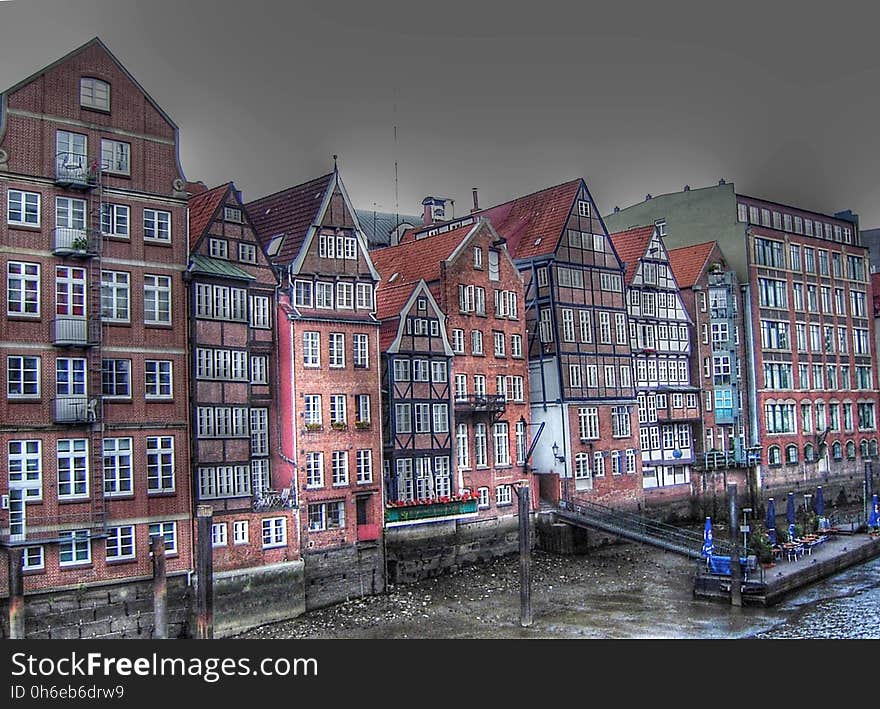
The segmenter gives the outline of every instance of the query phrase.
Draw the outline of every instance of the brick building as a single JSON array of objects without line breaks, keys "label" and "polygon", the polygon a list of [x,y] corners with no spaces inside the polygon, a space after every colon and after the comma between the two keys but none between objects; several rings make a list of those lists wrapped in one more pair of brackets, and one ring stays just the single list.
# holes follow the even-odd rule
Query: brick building
[{"label": "brick building", "polygon": [[275,302],[276,275],[258,241],[233,182],[195,193],[189,201],[191,251],[185,278],[188,283],[191,322],[189,350],[191,354],[192,460],[196,503],[210,505],[213,510],[212,542],[216,570],[267,565],[300,557],[294,508],[296,493],[290,464],[274,455],[278,448],[276,343]]},{"label": "brick building", "polygon": [[142,578],[150,575],[149,540],[154,534],[165,536],[169,574],[181,573],[192,568],[188,424],[187,317],[184,275],[188,250],[185,182],[178,158],[177,126],[99,40],[94,39],[6,91],[0,99],[0,265],[6,277],[4,313],[0,321],[5,395],[0,400],[0,446],[5,468],[0,491],[10,502],[0,515],[1,544],[24,547],[26,591],[68,588],[99,581]]},{"label": "brick building", "polygon": [[[443,516],[494,518],[515,514],[513,484],[527,477],[524,471],[529,438],[528,371],[524,348],[525,329],[522,280],[502,241],[487,221],[481,221],[431,236],[425,231],[408,232],[402,244],[372,252],[382,279],[383,312],[393,319],[394,292],[412,291],[417,313],[420,304],[438,314],[432,317],[416,317],[410,328],[427,328],[429,340],[419,347],[435,353],[431,359],[422,359],[419,349],[406,359],[401,352],[388,352],[389,368],[389,449],[396,467],[389,469],[389,499],[408,499],[409,456],[400,451],[410,448],[429,450],[435,443],[444,451],[454,449],[454,469],[443,464],[443,476],[455,475],[454,485],[444,485],[442,491],[477,495],[476,503],[467,500],[444,508]],[[417,389],[430,377],[432,396],[423,398]],[[420,362],[408,374],[405,362],[409,358]],[[437,341],[431,338],[432,319],[436,323]],[[407,400],[400,396],[409,376]],[[449,374],[442,360],[453,357]],[[422,431],[435,440],[419,442]],[[387,515],[399,516],[392,508]],[[454,425],[449,415],[454,409]],[[423,282],[430,296],[424,295]]]},{"label": "brick building", "polygon": [[745,397],[747,392],[745,347],[742,298],[739,282],[716,242],[712,241],[670,250],[669,261],[681,291],[681,298],[693,324],[691,346],[694,355],[691,359],[691,381],[699,387],[701,416],[694,431],[695,475],[691,480],[695,495],[723,494],[728,481],[737,482],[741,489],[747,489],[750,477],[747,471],[760,463],[760,447],[750,447],[746,434],[748,424]]},{"label": "brick building", "polygon": [[752,486],[769,495],[803,485],[838,483],[845,488],[850,480],[862,480],[863,465],[877,459],[877,406],[876,371],[867,248],[860,243],[857,217],[848,211],[830,215],[739,194],[723,179],[717,186],[658,196],[609,215],[605,220],[619,228],[664,220],[667,226],[666,244],[674,248],[715,239],[744,289],[743,338],[754,346],[745,347],[747,430],[748,447],[761,445],[764,453]]},{"label": "brick building", "polygon": [[278,326],[280,444],[283,457],[295,462],[297,498],[301,513],[299,533],[303,554],[323,550],[355,549],[364,544],[374,547],[381,534],[383,504],[378,469],[381,457],[379,326],[375,314],[375,288],[379,278],[367,249],[366,241],[337,170],[308,182],[247,203],[246,210],[266,253],[281,274]]},{"label": "brick building", "polygon": [[700,419],[698,391],[692,378],[691,363],[693,322],[686,309],[662,238],[660,225],[649,225],[611,234],[611,241],[626,267],[624,278],[629,319],[629,333],[637,391],[639,431],[643,484],[646,489],[665,488],[667,492],[689,495],[694,452],[693,423]]},{"label": "brick building", "polygon": [[[474,207],[469,215],[439,224],[431,224],[404,236],[404,241],[423,235],[441,234],[487,219],[502,239],[524,279],[526,332],[524,350],[529,361],[529,398],[534,436],[541,430],[540,444],[535,447],[533,468],[538,472],[554,472],[564,479],[563,490],[570,491],[573,478],[578,494],[613,506],[636,507],[642,503],[643,494],[635,413],[636,401],[623,286],[623,266],[608,237],[607,230],[583,180],[577,179],[486,209],[479,208],[474,190]],[[436,200],[429,198],[426,209],[433,209]]]}]

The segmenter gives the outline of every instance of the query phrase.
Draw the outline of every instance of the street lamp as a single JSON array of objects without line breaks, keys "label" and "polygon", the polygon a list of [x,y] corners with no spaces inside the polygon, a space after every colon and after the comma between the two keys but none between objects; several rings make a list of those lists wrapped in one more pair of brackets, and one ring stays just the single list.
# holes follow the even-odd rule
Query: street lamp
[{"label": "street lamp", "polygon": [[564,455],[559,455],[559,446],[555,441],[551,448],[552,448],[553,454],[555,459],[560,462],[566,461]]},{"label": "street lamp", "polygon": [[810,531],[807,528],[808,524],[810,504],[810,501],[813,495],[809,493],[804,493],[804,536]]},{"label": "street lamp", "polygon": [[743,523],[740,529],[743,535],[743,552],[747,557],[747,543],[748,535],[750,531],[750,527],[748,524],[748,518],[749,514],[753,511],[752,508],[747,507],[742,509],[743,515]]}]

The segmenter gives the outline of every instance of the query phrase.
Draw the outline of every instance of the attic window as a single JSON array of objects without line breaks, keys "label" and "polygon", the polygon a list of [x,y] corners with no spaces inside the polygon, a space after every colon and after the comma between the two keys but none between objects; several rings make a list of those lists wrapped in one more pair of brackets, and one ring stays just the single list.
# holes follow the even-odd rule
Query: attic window
[{"label": "attic window", "polygon": [[534,245],[535,246],[536,246],[540,245],[542,241],[542,237],[539,237],[535,240]]},{"label": "attic window", "polygon": [[225,221],[240,223],[242,222],[242,213],[240,209],[229,207],[224,207],[224,217]]},{"label": "attic window", "polygon": [[110,112],[110,86],[107,82],[97,79],[89,77],[83,77],[80,81],[80,105],[83,107]]},{"label": "attic window", "polygon": [[584,217],[591,217],[590,208],[590,202],[583,200],[578,200],[578,212],[579,216]]},{"label": "attic window", "polygon": [[267,256],[272,257],[277,256],[280,251],[283,242],[284,236],[283,234],[279,234],[274,237],[272,237],[266,249]]}]

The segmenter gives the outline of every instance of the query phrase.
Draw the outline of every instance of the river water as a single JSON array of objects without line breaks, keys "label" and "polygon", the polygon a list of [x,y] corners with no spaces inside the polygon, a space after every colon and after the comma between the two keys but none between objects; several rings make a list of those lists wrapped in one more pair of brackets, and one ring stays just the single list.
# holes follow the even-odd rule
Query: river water
[{"label": "river water", "polygon": [[357,599],[246,633],[245,638],[683,638],[694,639],[759,638],[880,638],[880,558],[803,589],[772,608],[732,608],[727,604],[692,598],[694,562],[660,551],[633,545],[614,545],[577,557],[558,557],[536,551],[533,560],[533,625],[526,629],[519,626],[518,558],[509,557],[490,564],[469,568],[416,584],[392,587],[387,594]]}]

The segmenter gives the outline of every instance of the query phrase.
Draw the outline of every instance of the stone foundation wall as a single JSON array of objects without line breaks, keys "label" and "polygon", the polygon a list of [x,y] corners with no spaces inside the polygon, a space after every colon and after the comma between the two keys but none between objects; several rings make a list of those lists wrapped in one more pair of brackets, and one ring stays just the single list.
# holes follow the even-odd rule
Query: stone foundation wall
[{"label": "stone foundation wall", "polygon": [[[25,634],[28,639],[151,639],[154,633],[152,579],[122,583],[108,583],[79,589],[42,593],[30,593],[25,595]],[[194,626],[192,611],[196,588],[187,585],[186,574],[167,577],[167,614],[169,639],[188,637]],[[8,638],[8,597],[0,600],[0,638]]]},{"label": "stone foundation wall", "polygon": [[348,546],[307,553],[304,558],[305,610],[311,610],[328,606],[355,598],[383,593],[385,589],[384,559],[381,544],[361,544],[356,546]]},{"label": "stone foundation wall", "polygon": [[[471,522],[452,521],[390,528],[385,530],[388,582],[394,584],[409,583],[438,576],[471,565],[518,552],[518,516],[509,516],[494,519]],[[532,533],[532,542],[534,546],[536,536]]]}]

